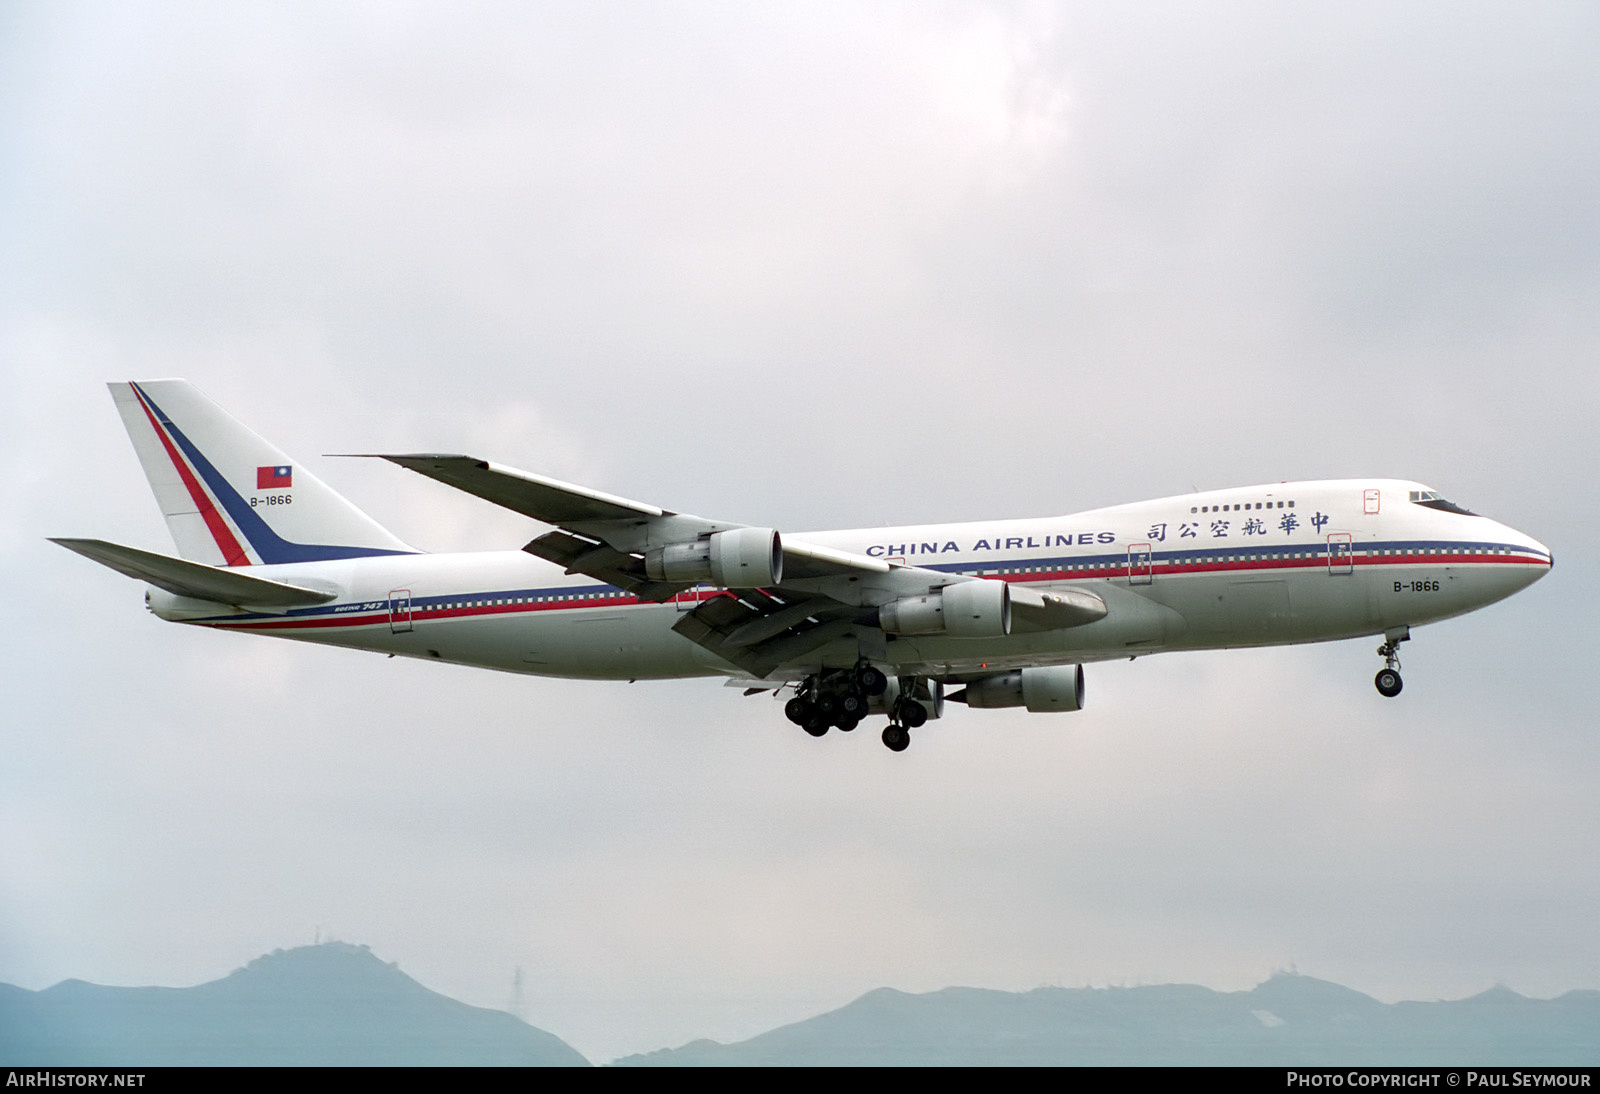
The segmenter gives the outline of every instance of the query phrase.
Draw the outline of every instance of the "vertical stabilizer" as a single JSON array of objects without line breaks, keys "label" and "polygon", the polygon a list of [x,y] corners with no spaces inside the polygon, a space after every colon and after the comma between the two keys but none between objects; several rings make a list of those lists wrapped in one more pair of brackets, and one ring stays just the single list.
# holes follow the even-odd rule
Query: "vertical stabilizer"
[{"label": "vertical stabilizer", "polygon": [[108,384],[181,557],[214,565],[240,566],[314,561],[414,551],[276,447],[251,431],[184,380],[159,380]]}]

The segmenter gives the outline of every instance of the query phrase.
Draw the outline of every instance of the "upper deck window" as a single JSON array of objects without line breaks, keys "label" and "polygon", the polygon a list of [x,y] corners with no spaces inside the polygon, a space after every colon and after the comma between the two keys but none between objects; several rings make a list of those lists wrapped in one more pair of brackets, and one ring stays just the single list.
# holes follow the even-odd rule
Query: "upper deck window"
[{"label": "upper deck window", "polygon": [[1471,511],[1456,504],[1446,499],[1436,491],[1424,489],[1410,491],[1409,500],[1413,503],[1437,510],[1463,515],[1478,515]]}]

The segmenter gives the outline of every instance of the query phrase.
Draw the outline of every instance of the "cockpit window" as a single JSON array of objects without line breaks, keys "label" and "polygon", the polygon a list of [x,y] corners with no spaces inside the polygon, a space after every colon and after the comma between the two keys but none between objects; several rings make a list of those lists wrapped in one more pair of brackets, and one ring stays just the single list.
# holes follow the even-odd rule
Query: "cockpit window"
[{"label": "cockpit window", "polygon": [[1432,490],[1412,490],[1409,495],[1409,500],[1413,503],[1437,510],[1463,515],[1478,515],[1446,499],[1437,492]]}]

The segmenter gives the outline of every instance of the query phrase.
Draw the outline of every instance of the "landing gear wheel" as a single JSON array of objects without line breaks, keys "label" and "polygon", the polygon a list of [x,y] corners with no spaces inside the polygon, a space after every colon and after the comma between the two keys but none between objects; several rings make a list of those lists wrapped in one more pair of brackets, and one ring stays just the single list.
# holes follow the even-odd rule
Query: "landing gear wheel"
[{"label": "landing gear wheel", "polygon": [[848,691],[839,699],[839,713],[842,718],[859,720],[861,716],[865,714],[867,709],[867,698],[857,691]]},{"label": "landing gear wheel", "polygon": [[837,728],[842,732],[851,732],[859,725],[859,719],[851,718],[842,720],[837,724]]},{"label": "landing gear wheel", "polygon": [[814,718],[816,712],[813,704],[807,699],[800,697],[796,697],[789,700],[785,706],[785,715],[792,722],[798,725],[805,726]]},{"label": "landing gear wheel", "polygon": [[925,708],[919,703],[913,700],[902,699],[895,705],[895,717],[908,729],[915,729],[926,723],[928,717]]},{"label": "landing gear wheel", "polygon": [[1391,699],[1401,692],[1403,684],[1400,674],[1399,643],[1409,640],[1409,629],[1402,628],[1385,633],[1385,643],[1377,649],[1377,653],[1384,658],[1385,666],[1375,677],[1375,685],[1380,694]]},{"label": "landing gear wheel", "polygon": [[887,688],[887,678],[883,672],[870,665],[864,665],[856,672],[856,683],[861,692],[868,696],[874,697],[883,694]]},{"label": "landing gear wheel", "polygon": [[882,733],[882,740],[886,747],[895,752],[903,752],[910,744],[910,735],[906,728],[891,722]]},{"label": "landing gear wheel", "polygon": [[815,737],[820,737],[826,734],[831,726],[825,721],[813,721],[806,723],[804,727],[807,733]]}]

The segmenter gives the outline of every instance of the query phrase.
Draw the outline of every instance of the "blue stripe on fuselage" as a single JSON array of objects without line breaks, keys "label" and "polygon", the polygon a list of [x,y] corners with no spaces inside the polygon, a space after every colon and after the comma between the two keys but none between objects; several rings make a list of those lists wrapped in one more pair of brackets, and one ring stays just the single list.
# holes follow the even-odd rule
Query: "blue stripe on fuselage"
[{"label": "blue stripe on fuselage", "polygon": [[[591,585],[466,592],[406,598],[414,622],[481,615],[651,605],[655,602],[642,602],[615,585]],[[1127,553],[1093,555],[941,564],[925,569],[1000,576],[1021,582],[1097,581],[1127,576]],[[1156,566],[1197,567],[1171,576],[1184,578],[1224,572],[1237,576],[1240,572],[1229,565],[1250,561],[1288,563],[1307,569],[1325,567],[1329,561],[1326,542],[1259,547],[1216,548],[1158,552],[1152,558]],[[1461,556],[1478,550],[1483,561],[1547,563],[1546,555],[1532,548],[1506,543],[1427,540],[1423,541],[1388,541],[1361,545],[1354,557],[1366,565],[1438,565],[1437,555]],[[384,598],[312,606],[275,613],[256,612],[191,620],[195,623],[249,624],[260,621],[303,621],[308,624],[355,616],[372,625],[386,625],[392,601]],[[1379,551],[1424,551],[1413,555],[1379,555]],[[721,590],[706,590],[702,600],[721,594]],[[1263,557],[1286,554],[1300,556],[1292,559]],[[1022,574],[1014,572],[1024,566],[1033,572]]]}]

